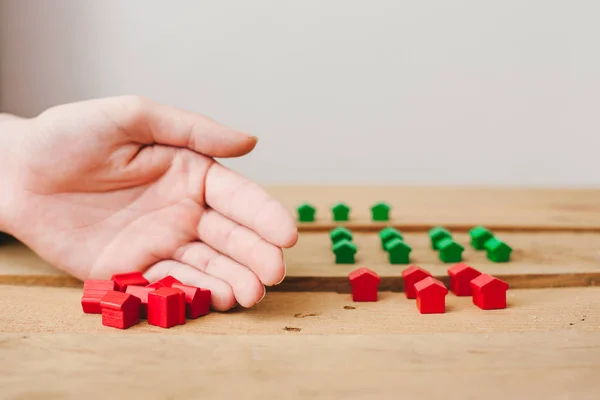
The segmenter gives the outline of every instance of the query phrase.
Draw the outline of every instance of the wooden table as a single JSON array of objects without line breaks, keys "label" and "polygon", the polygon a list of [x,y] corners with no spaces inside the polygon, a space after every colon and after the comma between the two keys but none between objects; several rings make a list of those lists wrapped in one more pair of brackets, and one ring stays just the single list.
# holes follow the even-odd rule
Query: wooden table
[{"label": "wooden table", "polygon": [[[302,225],[299,244],[286,252],[288,278],[253,309],[212,314],[166,331],[143,323],[123,332],[101,326],[98,315],[84,315],[80,309],[81,284],[51,267],[17,242],[0,245],[0,398],[199,398],[286,398],[377,399],[417,398],[497,399],[515,398],[600,399],[600,288],[594,287],[600,275],[600,190],[444,189],[412,188],[271,188],[271,191],[293,210],[303,200],[318,206],[319,221]],[[448,295],[446,315],[419,315],[413,301],[405,299],[399,274],[403,267],[387,264],[374,234],[380,226],[369,221],[369,206],[380,199],[393,205],[391,225],[401,228],[413,248],[412,261],[443,277],[448,266],[439,262],[427,247],[426,229],[436,224],[450,227],[466,248],[465,260],[485,272],[501,275],[512,283],[506,310],[481,311],[469,299]],[[378,303],[353,303],[348,296],[347,272],[354,267],[333,264],[325,231],[331,227],[329,205],[342,200],[352,206],[352,221],[348,224],[356,234],[358,263],[372,268],[382,275],[382,290]],[[514,247],[514,262],[495,265],[468,247],[466,230],[476,224],[487,225]]]}]

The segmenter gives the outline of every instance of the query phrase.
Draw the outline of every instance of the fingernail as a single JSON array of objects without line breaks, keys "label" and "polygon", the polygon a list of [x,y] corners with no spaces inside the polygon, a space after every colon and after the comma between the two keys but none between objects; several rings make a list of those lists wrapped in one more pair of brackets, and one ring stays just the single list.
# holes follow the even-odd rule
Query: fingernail
[{"label": "fingernail", "polygon": [[284,273],[282,279],[278,282],[273,285],[275,286],[281,284],[285,278],[286,277],[286,273],[287,269],[285,262],[284,264]]},{"label": "fingernail", "polygon": [[265,286],[264,291],[262,297],[255,303],[257,304],[259,303],[265,298],[266,294],[266,288]]}]

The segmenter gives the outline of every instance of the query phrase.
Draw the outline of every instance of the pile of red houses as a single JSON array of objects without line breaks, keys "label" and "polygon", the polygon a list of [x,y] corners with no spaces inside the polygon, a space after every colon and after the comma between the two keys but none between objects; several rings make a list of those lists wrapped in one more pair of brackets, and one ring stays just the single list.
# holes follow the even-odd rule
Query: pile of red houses
[{"label": "pile of red houses", "polygon": [[151,284],[139,271],[113,275],[111,280],[85,280],[81,302],[84,313],[102,314],[102,325],[122,329],[126,329],[139,323],[141,319],[147,319],[149,324],[167,328],[184,324],[187,318],[194,319],[209,313],[210,309],[211,291],[183,284],[172,276],[168,276]]},{"label": "pile of red houses", "polygon": [[[506,308],[506,293],[509,287],[507,283],[490,275],[482,273],[463,263],[459,263],[449,269],[448,273],[450,280],[450,290],[457,296],[472,296],[474,304],[483,310],[501,309]],[[442,282],[432,276],[430,272],[417,266],[411,266],[402,272],[406,297],[410,299],[416,299],[416,306],[422,314],[445,313],[445,300],[448,290]],[[378,287],[380,280],[379,276],[373,271],[364,267],[356,270],[349,274],[353,300],[357,302],[377,301]]]}]

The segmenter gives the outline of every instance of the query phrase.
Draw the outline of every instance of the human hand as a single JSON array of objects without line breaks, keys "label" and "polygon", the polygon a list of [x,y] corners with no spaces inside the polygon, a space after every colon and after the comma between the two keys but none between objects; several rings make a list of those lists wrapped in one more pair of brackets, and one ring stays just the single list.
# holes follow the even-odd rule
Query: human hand
[{"label": "human hand", "polygon": [[223,126],[204,116],[159,104],[143,98],[128,96],[94,100],[54,107],[32,119],[11,119],[1,122],[0,154],[4,159],[0,190],[7,194],[2,200],[2,228],[22,241],[45,260],[80,279],[109,279],[112,274],[140,270],[151,282],[170,274],[185,283],[212,290],[212,306],[218,310],[227,310],[237,303],[248,308],[263,298],[266,285],[279,284],[285,275],[282,248],[294,246],[298,236],[295,221],[288,211],[260,187],[217,162],[211,157],[237,157],[249,153],[256,145],[256,138]]}]

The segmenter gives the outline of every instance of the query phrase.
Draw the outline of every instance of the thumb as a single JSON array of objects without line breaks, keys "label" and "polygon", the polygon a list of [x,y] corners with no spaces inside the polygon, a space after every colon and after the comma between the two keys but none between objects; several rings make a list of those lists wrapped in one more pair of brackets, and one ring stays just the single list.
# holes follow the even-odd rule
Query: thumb
[{"label": "thumb", "polygon": [[257,143],[258,138],[222,125],[203,115],[158,103],[135,96],[125,96],[118,99],[130,115],[125,117],[134,122],[132,131],[133,139],[147,145],[156,144],[175,147],[186,148],[198,153],[212,157],[236,157],[244,155],[253,150]]}]

